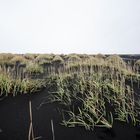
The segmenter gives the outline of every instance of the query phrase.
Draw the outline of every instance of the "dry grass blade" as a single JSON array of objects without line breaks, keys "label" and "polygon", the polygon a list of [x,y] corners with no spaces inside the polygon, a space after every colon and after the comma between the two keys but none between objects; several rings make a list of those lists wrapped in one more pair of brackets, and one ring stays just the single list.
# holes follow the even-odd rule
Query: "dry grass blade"
[{"label": "dry grass blade", "polygon": [[31,101],[29,101],[29,109],[30,123],[28,136],[28,140],[35,140],[33,127],[33,123],[32,120],[33,122],[32,115],[32,110]]},{"label": "dry grass blade", "polygon": [[52,134],[53,140],[55,140],[54,127],[53,120],[51,120],[51,124]]}]

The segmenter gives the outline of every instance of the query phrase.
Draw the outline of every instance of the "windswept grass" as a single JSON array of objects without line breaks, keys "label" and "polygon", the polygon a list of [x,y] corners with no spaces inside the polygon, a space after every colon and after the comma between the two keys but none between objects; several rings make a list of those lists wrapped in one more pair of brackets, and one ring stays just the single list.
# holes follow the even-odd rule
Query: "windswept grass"
[{"label": "windswept grass", "polygon": [[4,74],[0,74],[0,94],[3,95],[7,96],[10,95],[16,96],[16,95],[20,94],[33,93],[38,91],[44,87],[46,86],[46,84],[45,80],[41,80],[37,79],[36,80],[30,79],[17,79],[11,78],[13,77],[9,74],[8,74],[2,73]]},{"label": "windswept grass", "polygon": [[[111,128],[113,124],[114,120],[118,120],[135,125],[139,124],[139,104],[134,98],[135,94],[134,93],[133,86],[130,84],[126,84],[126,76],[122,73],[116,73],[115,71],[108,74],[103,71],[99,71],[101,72],[93,73],[90,75],[82,73],[78,74],[62,75],[57,75],[48,86],[52,86],[56,87],[50,92],[50,96],[49,98],[51,102],[56,102],[65,106],[62,110],[62,118],[63,116],[62,124],[69,127],[79,126],[83,126],[89,130],[95,127],[104,127]],[[51,83],[55,83],[53,86]]]},{"label": "windswept grass", "polygon": [[[44,87],[46,87],[49,93],[48,101],[52,103],[55,103],[61,106],[62,120],[62,124],[69,127],[82,126],[88,130],[92,130],[96,127],[104,127],[111,128],[115,120],[121,121],[135,125],[140,125],[140,96],[135,93],[135,89],[139,89],[140,77],[139,70],[140,72],[140,64],[139,60],[133,65],[125,61],[117,55],[111,55],[107,57],[104,55],[99,54],[97,55],[84,55],[76,54],[64,55],[42,54],[28,54],[22,55],[0,54],[0,94],[6,96],[11,95],[15,96],[19,94],[23,94],[36,92],[40,90]],[[38,74],[43,75],[42,79],[38,79],[37,76]],[[9,67],[7,64],[10,62],[14,67]]]}]

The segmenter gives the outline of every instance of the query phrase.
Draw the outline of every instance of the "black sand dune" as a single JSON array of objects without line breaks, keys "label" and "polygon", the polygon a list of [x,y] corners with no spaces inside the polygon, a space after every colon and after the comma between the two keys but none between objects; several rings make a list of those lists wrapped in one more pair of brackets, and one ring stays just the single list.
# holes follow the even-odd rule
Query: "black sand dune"
[{"label": "black sand dune", "polygon": [[131,125],[124,123],[125,124],[118,122],[114,122],[114,125],[112,129],[101,128],[97,128],[96,127],[94,131],[86,131],[83,127],[67,128],[61,125],[60,124],[60,116],[57,107],[53,104],[45,104],[38,108],[39,106],[47,96],[47,90],[44,90],[44,91],[30,95],[20,95],[16,97],[7,97],[4,99],[0,101],[0,140],[27,140],[28,138],[29,122],[29,102],[31,99],[32,105],[33,121],[33,125],[35,137],[39,137],[40,140],[53,140],[52,133],[51,124],[51,120],[53,120],[54,126],[55,140],[139,140],[140,138],[140,128],[131,126]]}]

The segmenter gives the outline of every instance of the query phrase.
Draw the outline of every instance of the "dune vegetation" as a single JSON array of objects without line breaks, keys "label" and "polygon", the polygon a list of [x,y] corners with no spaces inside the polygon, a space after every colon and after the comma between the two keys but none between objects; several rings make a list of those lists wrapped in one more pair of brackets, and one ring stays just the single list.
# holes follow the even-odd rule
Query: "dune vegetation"
[{"label": "dune vegetation", "polygon": [[82,126],[86,128],[87,130],[91,130],[95,127],[104,127],[111,128],[113,124],[114,120],[118,120],[135,125],[140,125],[140,99],[136,89],[139,89],[140,77],[140,60],[138,60],[131,66],[129,62],[125,62],[121,57],[117,55],[113,55],[107,56],[100,54],[96,55],[76,54],[65,55],[43,54],[26,54],[22,55],[12,54],[0,54],[0,95],[3,96],[23,94],[32,93],[36,92],[44,88],[47,88],[49,94],[46,102],[58,104],[58,106],[64,106],[60,107],[62,119],[62,124],[68,127]]}]

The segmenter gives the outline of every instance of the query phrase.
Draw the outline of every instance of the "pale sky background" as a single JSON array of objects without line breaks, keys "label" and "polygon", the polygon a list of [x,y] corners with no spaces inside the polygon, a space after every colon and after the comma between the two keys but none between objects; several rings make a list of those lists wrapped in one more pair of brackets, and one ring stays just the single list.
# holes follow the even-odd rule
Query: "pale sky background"
[{"label": "pale sky background", "polygon": [[0,0],[0,52],[25,53],[29,52],[30,53],[91,53],[123,53],[136,54],[140,53],[140,0]]}]

